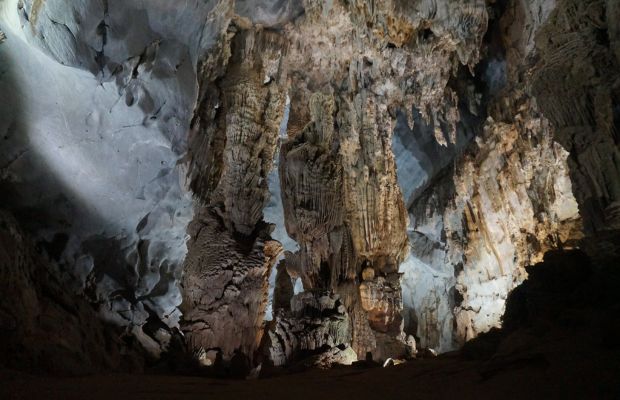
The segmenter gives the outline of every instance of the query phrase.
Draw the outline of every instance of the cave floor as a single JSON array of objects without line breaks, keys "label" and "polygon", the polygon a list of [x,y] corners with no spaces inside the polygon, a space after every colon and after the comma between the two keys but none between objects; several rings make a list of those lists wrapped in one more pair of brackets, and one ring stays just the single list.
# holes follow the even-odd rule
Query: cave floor
[{"label": "cave floor", "polygon": [[101,375],[65,378],[40,377],[5,370],[0,372],[0,399],[104,399],[108,400],[139,399],[303,399],[323,400],[332,399],[472,399],[477,398],[508,399],[515,398],[522,399],[543,398],[620,399],[620,352],[618,348],[607,350],[573,343],[572,350],[567,352],[571,340],[568,336],[560,343],[553,343],[549,346],[486,361],[468,361],[456,354],[450,354],[431,359],[415,360],[401,365],[384,368],[345,367],[328,370],[313,370],[257,380],[220,380],[198,377],[151,374],[131,375]]}]

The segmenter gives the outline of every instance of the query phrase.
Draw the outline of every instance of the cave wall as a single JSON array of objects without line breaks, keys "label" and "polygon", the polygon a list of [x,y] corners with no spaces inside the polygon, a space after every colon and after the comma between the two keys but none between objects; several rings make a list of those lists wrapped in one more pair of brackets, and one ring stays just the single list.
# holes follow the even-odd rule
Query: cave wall
[{"label": "cave wall", "polygon": [[[309,301],[310,310],[330,290],[333,301],[342,303],[351,321],[350,345],[360,358],[370,351],[377,360],[405,353],[405,338],[402,331],[402,303],[400,277],[398,267],[408,254],[407,224],[408,218],[402,193],[397,183],[395,159],[392,152],[392,136],[401,108],[416,105],[419,119],[434,121],[438,129],[432,129],[433,141],[454,146],[462,134],[457,132],[456,94],[447,86],[451,71],[459,64],[474,65],[478,57],[477,46],[485,29],[486,10],[481,2],[473,2],[463,8],[452,2],[435,11],[431,2],[421,2],[410,6],[396,2],[369,3],[365,2],[322,4],[318,2],[307,2],[305,15],[284,30],[293,43],[287,59],[291,84],[291,99],[288,138],[282,146],[279,166],[287,231],[300,245],[299,252],[287,254],[286,268],[294,276],[301,276],[305,290],[315,293],[315,300],[300,294],[293,301]],[[282,325],[295,325],[301,316],[283,313],[276,322],[276,332],[281,342],[290,336]],[[458,22],[469,21],[466,30],[457,30]],[[338,47],[332,48],[322,43],[338,43]],[[453,102],[442,103],[445,97],[451,98]],[[429,52],[432,47],[442,51]]]},{"label": "cave wall", "polygon": [[[516,121],[512,123],[487,120],[483,136],[477,138],[474,148],[463,155],[453,173],[440,177],[414,204],[411,211],[415,219],[411,240],[413,257],[401,266],[404,283],[412,282],[405,292],[407,306],[413,309],[411,327],[422,340],[422,345],[445,350],[453,348],[501,323],[507,295],[527,277],[525,266],[539,262],[547,250],[574,247],[581,236],[581,220],[568,175],[567,152],[554,142],[548,120],[531,114],[532,103],[519,104],[521,113],[515,110]],[[415,285],[415,280],[426,269],[442,273],[426,291]]]},{"label": "cave wall", "polygon": [[[499,324],[506,295],[524,279],[524,266],[540,261],[546,250],[577,246],[580,238],[615,230],[617,171],[616,109],[617,105],[617,43],[615,39],[617,8],[613,2],[529,1],[509,1],[495,7],[496,17],[491,16],[489,31],[492,36],[483,47],[483,60],[477,72],[483,84],[481,92],[488,119],[483,125],[483,132],[461,157],[455,158],[450,168],[440,172],[429,190],[416,199],[410,210],[415,232],[412,236],[413,257],[404,264],[405,282],[412,282],[405,297],[406,317],[426,345],[447,349]],[[492,91],[492,65],[502,65],[499,90]],[[426,279],[430,288],[424,296],[414,280]]]},{"label": "cave wall", "polygon": [[183,6],[167,1],[112,1],[8,0],[1,3],[0,90],[12,97],[1,109],[0,207],[10,210],[47,259],[50,273],[77,299],[86,298],[104,320],[124,327],[155,355],[161,352],[178,326],[183,330],[190,351],[206,364],[238,355],[256,363],[265,355],[277,366],[328,347],[349,346],[340,357],[350,360],[371,354],[378,359],[406,354],[407,334],[415,335],[423,346],[447,351],[500,323],[507,294],[527,277],[524,266],[538,262],[547,250],[577,246],[581,236],[614,231],[620,222],[620,156],[618,152],[620,35],[618,6],[614,0],[404,1],[341,1],[289,0],[187,1]]},{"label": "cave wall", "polygon": [[[285,86],[282,78],[262,71],[260,65],[248,65],[238,91],[255,82],[243,98],[251,100],[262,84],[288,91],[290,100],[287,137],[283,138],[278,165],[285,225],[288,235],[298,243],[299,250],[286,252],[286,271],[291,279],[300,278],[307,293],[293,297],[292,301],[308,302],[309,309],[317,309],[313,304],[328,300],[342,305],[351,325],[349,341],[359,358],[371,351],[380,358],[403,352],[402,312],[399,266],[409,251],[407,231],[408,218],[402,193],[397,183],[396,164],[392,151],[392,134],[401,108],[416,107],[417,117],[404,112],[410,126],[422,120],[432,126],[431,133],[438,145],[462,147],[464,133],[459,132],[458,95],[447,83],[459,65],[472,67],[478,62],[480,42],[486,29],[487,17],[484,2],[448,2],[440,7],[427,1],[410,4],[399,2],[304,2],[304,13],[281,29],[282,71],[289,78]],[[229,133],[237,123],[235,113],[242,110],[242,118],[250,118],[257,109],[227,98],[226,84],[236,80],[235,47],[226,43],[255,28],[245,18],[235,15],[228,32],[223,32],[218,47],[203,63],[199,108],[194,121],[194,128],[199,127],[190,141],[190,170],[191,186],[208,208],[216,210],[226,231],[248,236],[255,230],[265,204],[265,180],[273,151],[252,153],[245,161],[245,146],[262,147],[251,134],[261,130],[275,139],[277,120],[262,120],[248,127],[250,135],[239,139]],[[187,288],[206,266],[195,268],[188,260],[185,280]],[[186,313],[201,308],[193,293],[187,296]],[[288,318],[303,319],[304,315],[289,315],[275,311],[275,327]],[[234,171],[241,169],[251,181],[235,178]],[[227,148],[242,156],[230,163]],[[190,247],[190,261],[207,252],[199,248],[195,255]],[[259,190],[254,190],[253,176],[261,177]],[[208,283],[200,290],[209,292]]]},{"label": "cave wall", "polygon": [[21,369],[58,374],[85,374],[114,369],[119,371],[138,372],[143,369],[145,356],[139,346],[134,346],[120,328],[102,322],[99,313],[87,300],[75,298],[74,294],[66,290],[63,283],[58,278],[50,260],[39,254],[33,241],[22,229],[14,217],[8,211],[0,210],[0,288],[3,298],[0,305],[0,365],[4,368]]},{"label": "cave wall", "polygon": [[534,65],[531,79],[532,93],[536,98],[541,110],[554,126],[556,140],[570,152],[569,162],[572,179],[587,233],[618,229],[620,222],[620,154],[618,150],[618,136],[620,71],[618,28],[620,15],[617,2],[611,1],[577,2],[564,0],[558,3],[545,25],[536,33],[535,44],[539,59]]},{"label": "cave wall", "polygon": [[[215,3],[193,2],[185,9],[171,11],[171,3],[163,1],[149,2],[148,6],[140,2],[64,1],[11,1],[0,4],[0,25],[8,38],[0,50],[2,70],[0,88],[5,98],[0,113],[0,134],[2,141],[0,160],[1,205],[15,215],[23,227],[50,256],[67,288],[97,304],[106,320],[129,328],[156,355],[164,344],[143,330],[153,316],[172,328],[178,327],[180,296],[178,282],[185,253],[186,228],[193,215],[192,193],[184,186],[185,174],[178,164],[187,149],[187,133],[198,91],[195,67],[198,55],[208,44],[210,26],[203,24]],[[91,278],[96,284],[87,287]]]}]

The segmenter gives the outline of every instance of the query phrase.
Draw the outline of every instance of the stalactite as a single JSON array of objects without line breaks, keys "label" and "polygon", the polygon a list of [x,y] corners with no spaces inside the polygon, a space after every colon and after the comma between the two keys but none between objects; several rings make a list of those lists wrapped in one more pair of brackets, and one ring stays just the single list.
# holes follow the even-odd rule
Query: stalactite
[{"label": "stalactite", "polygon": [[[300,272],[306,289],[318,295],[322,290],[332,290],[341,298],[352,323],[352,347],[362,359],[368,351],[381,358],[404,354],[405,342],[402,330],[402,302],[398,268],[409,252],[407,233],[408,217],[397,180],[391,139],[397,107],[414,104],[424,110],[440,107],[454,63],[475,64],[479,56],[477,47],[486,28],[487,13],[483,2],[475,1],[463,7],[452,1],[448,7],[439,9],[431,1],[409,6],[396,2],[370,2],[364,1],[324,3],[305,2],[307,16],[294,26],[286,27],[286,34],[294,45],[287,56],[287,66],[291,80],[291,111],[288,129],[288,140],[281,148],[280,173],[287,232],[301,245],[298,254],[287,254],[287,264]],[[457,97],[450,90],[452,101],[439,112],[425,113],[425,117],[440,120],[448,119],[453,129],[447,140],[456,141]],[[432,26],[436,33],[419,41],[419,32]],[[361,282],[363,269],[375,271],[372,280]],[[320,43],[338,43],[338,48],[326,48]],[[424,21],[427,9],[435,8]],[[280,320],[292,317],[281,314]]]},{"label": "stalactite", "polygon": [[[465,153],[453,175],[446,176],[415,202],[412,212],[416,219],[416,231],[427,231],[427,225],[439,224],[442,228],[442,251],[432,256],[429,265],[442,264],[449,260],[455,270],[455,293],[460,300],[449,314],[429,319],[420,306],[417,311],[425,326],[418,328],[418,335],[424,335],[424,345],[437,346],[444,321],[454,319],[454,341],[460,344],[500,324],[507,294],[526,278],[525,266],[540,261],[546,251],[560,246],[567,248],[573,247],[582,236],[581,220],[568,178],[567,152],[552,140],[553,132],[549,123],[536,111],[530,100],[523,99],[523,103],[516,105],[515,120],[512,124],[496,122],[490,117],[485,124],[484,134],[473,147]],[[445,204],[435,208],[436,197],[445,197]],[[448,197],[443,192],[446,186],[455,188]]]}]

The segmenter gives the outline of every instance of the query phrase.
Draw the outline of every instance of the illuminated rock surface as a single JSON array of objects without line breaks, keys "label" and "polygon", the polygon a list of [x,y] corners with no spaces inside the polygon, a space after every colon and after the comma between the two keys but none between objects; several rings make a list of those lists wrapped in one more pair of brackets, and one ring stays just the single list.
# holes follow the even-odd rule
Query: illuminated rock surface
[{"label": "illuminated rock surface", "polygon": [[[269,374],[272,367],[323,368],[365,359],[365,365],[401,358],[459,349],[467,342],[501,325],[511,292],[515,294],[547,253],[584,248],[595,264],[618,254],[615,238],[620,227],[620,8],[615,0],[396,0],[376,1],[256,0],[218,1],[6,0],[0,3],[0,90],[5,100],[0,107],[0,205],[3,221],[1,272],[7,294],[0,304],[2,326],[10,326],[7,343],[22,343],[25,349],[10,354],[25,367],[51,368],[39,354],[48,343],[66,358],[93,364],[94,370],[127,367],[123,352],[171,362],[177,354],[192,366],[191,358],[217,375]],[[66,320],[67,341],[61,340],[62,322],[47,326],[43,320]],[[48,337],[39,343],[37,338],[47,329]]]}]

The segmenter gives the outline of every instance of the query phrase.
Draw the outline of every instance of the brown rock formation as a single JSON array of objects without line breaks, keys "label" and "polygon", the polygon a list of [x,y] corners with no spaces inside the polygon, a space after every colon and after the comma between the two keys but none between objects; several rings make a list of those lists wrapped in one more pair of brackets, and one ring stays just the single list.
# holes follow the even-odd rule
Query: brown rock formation
[{"label": "brown rock formation", "polygon": [[[415,229],[422,233],[440,225],[445,242],[438,246],[444,251],[442,256],[431,253],[427,259],[428,264],[451,262],[456,276],[454,312],[456,332],[455,340],[460,343],[499,324],[507,294],[526,278],[525,266],[540,261],[545,252],[551,249],[571,247],[581,236],[581,222],[571,188],[566,161],[568,155],[558,144],[553,142],[548,121],[531,115],[532,104],[526,101],[516,113],[516,121],[512,123],[487,121],[485,132],[475,147],[460,159],[454,173],[439,180],[414,203],[413,214],[416,218]],[[442,324],[441,320],[425,319],[418,333],[424,332],[426,346],[438,346],[439,335],[428,335]],[[424,244],[419,238],[414,243],[414,251]]]},{"label": "brown rock formation", "polygon": [[[454,270],[444,294],[433,290],[418,308],[427,310],[417,323],[423,346],[437,346],[439,341],[460,343],[498,324],[507,294],[527,276],[523,266],[538,262],[546,250],[572,245],[581,235],[581,219],[571,191],[575,192],[589,232],[614,223],[617,212],[616,84],[603,88],[603,75],[616,79],[618,31],[608,28],[617,16],[617,7],[601,1],[592,7],[565,0],[555,8],[545,2],[533,0],[490,6],[483,1],[351,2],[304,2],[305,14],[283,26],[280,33],[262,30],[240,20],[225,35],[217,51],[203,65],[200,105],[195,120],[191,151],[191,186],[210,210],[201,224],[219,224],[219,230],[196,231],[189,260],[202,259],[206,243],[242,244],[251,250],[253,262],[236,256],[237,269],[249,262],[260,271],[261,240],[270,240],[260,222],[267,194],[265,179],[273,156],[285,94],[290,87],[290,115],[286,139],[281,147],[279,169],[286,228],[301,250],[285,255],[288,274],[302,279],[310,304],[328,295],[341,301],[343,318],[350,323],[350,335],[335,335],[345,343],[330,341],[328,345],[350,344],[360,357],[371,351],[380,359],[404,350],[401,283],[397,271],[409,252],[408,217],[397,181],[391,143],[397,110],[414,106],[438,143],[447,148],[456,145],[459,126],[467,117],[476,122],[477,139],[428,185],[409,210],[414,217],[413,252],[430,265],[448,264]],[[304,311],[290,312],[280,298],[270,335],[289,342],[274,356],[278,365],[298,352],[322,347],[323,340],[302,347],[283,326],[305,326],[293,330],[306,332]],[[473,72],[481,57],[499,57],[505,63],[506,85],[483,93]],[[205,270],[221,271],[225,268],[188,260],[186,283]],[[586,47],[596,49],[594,58],[560,57]],[[209,283],[200,283],[186,303],[198,306],[199,292],[209,292]],[[573,106],[576,90],[591,93]],[[567,89],[559,76],[581,82]],[[196,347],[217,347],[214,336]],[[491,39],[481,45],[491,17]],[[265,275],[251,284],[260,293]],[[254,304],[251,321],[260,314],[261,304]],[[318,333],[326,327],[313,316]],[[256,343],[254,334],[238,343]],[[585,34],[577,34],[585,14]],[[557,33],[563,38],[558,41],[544,41]],[[255,332],[260,322],[245,323]],[[281,270],[278,281],[288,282]],[[250,352],[256,348],[247,344],[243,351]],[[497,10],[507,7],[500,20]]]},{"label": "brown rock formation", "polygon": [[266,358],[276,366],[283,366],[297,359],[351,342],[351,323],[350,318],[339,296],[316,292],[305,292],[292,297],[290,313],[280,309],[273,322],[269,324],[263,347]]},{"label": "brown rock formation", "polygon": [[281,249],[278,243],[269,239],[270,228],[262,220],[262,213],[268,194],[266,178],[270,170],[285,102],[285,76],[281,67],[281,58],[287,48],[278,33],[267,31],[241,30],[232,24],[224,40],[220,59],[207,59],[203,65],[202,93],[194,124],[191,169],[191,186],[205,206],[196,217],[190,229],[191,240],[184,268],[183,289],[184,330],[190,349],[197,353],[216,349],[226,361],[238,350],[246,357],[251,359],[261,340],[269,274]]},{"label": "brown rock formation", "polygon": [[[0,23],[15,41],[0,34],[0,50],[7,66],[0,74],[0,85],[16,97],[0,117],[4,150],[0,180],[7,206],[27,228],[28,220],[44,216],[28,229],[42,240],[65,234],[54,264],[39,257],[11,217],[0,213],[0,287],[10,297],[0,304],[1,348],[24,365],[40,365],[52,356],[67,360],[71,370],[86,364],[120,365],[118,333],[111,332],[111,356],[100,352],[109,334],[86,303],[62,288],[61,279],[77,278],[80,293],[103,305],[157,356],[166,345],[179,315],[178,279],[182,284],[182,326],[189,349],[204,365],[223,362],[242,375],[266,357],[274,364],[329,365],[371,355],[378,360],[415,353],[415,334],[422,348],[451,349],[500,324],[508,295],[527,278],[526,266],[541,261],[545,252],[579,246],[591,253],[618,253],[616,230],[620,229],[620,6],[617,0],[384,0],[188,1],[181,11],[168,3],[13,0],[0,5]],[[282,216],[287,233],[299,244],[275,242],[264,212],[272,222]],[[273,321],[264,324],[270,274],[275,280]],[[182,231],[192,216],[183,278],[176,268],[185,253]],[[281,191],[282,203],[265,210],[270,192]],[[113,160],[123,163],[95,180],[90,178]],[[187,167],[187,188],[181,188],[174,170]],[[189,111],[196,101],[188,142],[185,137]],[[66,338],[59,334],[56,319],[67,322]],[[63,86],[81,88],[80,96],[68,96]],[[80,111],[67,113],[59,104],[79,105]],[[55,83],[39,95],[36,89],[52,79]],[[278,156],[278,180],[269,174]],[[79,166],[78,179],[64,179]],[[88,218],[88,223],[74,223],[77,214]],[[131,31],[119,29],[135,18]],[[280,224],[273,236],[286,237]],[[300,277],[305,291],[300,294],[296,279]],[[188,147],[185,163],[176,163]],[[21,44],[34,47],[21,55]]]},{"label": "brown rock formation", "polygon": [[[448,261],[454,266],[456,276],[453,309],[455,324],[455,342],[461,343],[499,324],[507,294],[526,278],[525,266],[539,262],[548,250],[574,246],[582,236],[582,216],[586,233],[605,226],[604,217],[612,229],[615,170],[613,163],[617,149],[611,133],[601,134],[593,125],[613,127],[611,107],[613,89],[596,87],[611,76],[613,83],[617,74],[609,68],[613,65],[612,52],[596,41],[595,25],[605,37],[607,22],[594,19],[604,13],[604,1],[593,4],[566,2],[513,1],[508,3],[504,14],[491,33],[496,41],[488,44],[487,52],[497,51],[498,43],[506,62],[507,86],[489,102],[483,133],[476,142],[414,205],[415,228],[423,235],[435,236],[434,227],[441,226],[440,255],[426,253],[425,240],[417,241],[420,247],[413,250],[431,265]],[[424,345],[437,346],[442,317],[429,313],[418,321],[418,333],[423,332]],[[606,106],[596,107],[591,102],[597,90],[607,93]],[[586,48],[594,50],[597,55],[592,58]],[[598,82],[586,72],[602,77]]]},{"label": "brown rock formation", "polygon": [[190,250],[185,262],[185,271],[183,283],[184,292],[184,322],[183,327],[189,347],[195,351],[219,350],[225,359],[229,359],[237,349],[251,358],[261,340],[262,334],[262,325],[267,299],[268,276],[278,254],[281,250],[279,243],[259,236],[251,242],[238,241],[223,226],[218,217],[206,210],[193,221],[189,232],[193,239],[189,244]]}]

